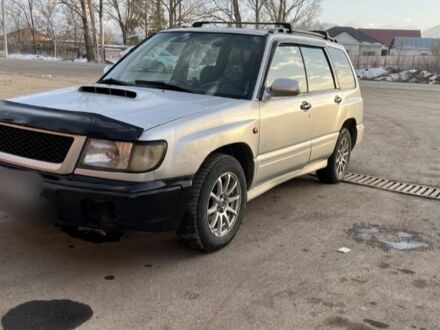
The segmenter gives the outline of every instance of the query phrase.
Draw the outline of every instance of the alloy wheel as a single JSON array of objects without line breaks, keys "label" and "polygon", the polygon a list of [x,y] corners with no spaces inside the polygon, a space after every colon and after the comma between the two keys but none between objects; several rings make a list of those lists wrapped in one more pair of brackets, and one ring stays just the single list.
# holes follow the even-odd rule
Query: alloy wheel
[{"label": "alloy wheel", "polygon": [[221,175],[216,181],[212,189],[209,197],[207,215],[208,223],[211,233],[218,237],[226,236],[234,226],[239,215],[242,196],[241,195],[241,188],[239,180],[235,174],[230,172],[228,172]]},{"label": "alloy wheel", "polygon": [[339,177],[343,177],[346,171],[348,164],[350,156],[350,144],[348,136],[344,136],[341,140],[338,147],[337,151],[336,160],[336,168],[337,174]]}]

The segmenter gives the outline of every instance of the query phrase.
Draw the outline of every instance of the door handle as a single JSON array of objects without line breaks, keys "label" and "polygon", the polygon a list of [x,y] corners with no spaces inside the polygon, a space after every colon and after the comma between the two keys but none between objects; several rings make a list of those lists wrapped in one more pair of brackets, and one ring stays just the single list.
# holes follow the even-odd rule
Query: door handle
[{"label": "door handle", "polygon": [[340,96],[336,96],[334,100],[336,102],[334,103],[340,104],[342,102],[342,98]]},{"label": "door handle", "polygon": [[312,107],[312,106],[309,102],[305,101],[301,104],[301,107],[300,105],[301,110],[305,111],[309,111]]}]

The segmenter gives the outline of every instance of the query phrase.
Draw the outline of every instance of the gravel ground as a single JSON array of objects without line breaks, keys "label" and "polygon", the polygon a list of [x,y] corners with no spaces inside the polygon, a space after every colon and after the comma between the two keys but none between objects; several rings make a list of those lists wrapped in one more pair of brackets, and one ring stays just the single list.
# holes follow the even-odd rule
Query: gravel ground
[{"label": "gravel ground", "polygon": [[[440,206],[438,202],[346,184],[333,186],[318,183],[314,177],[307,176],[286,183],[248,204],[244,225],[230,246],[214,254],[203,254],[189,250],[177,243],[173,234],[129,233],[118,242],[97,244],[69,237],[54,227],[49,219],[14,219],[0,214],[0,290],[0,315],[4,329],[18,329],[41,324],[59,329],[79,327],[86,329],[232,329],[439,329],[440,319],[440,258]],[[355,150],[351,170],[356,172],[439,186],[439,158],[440,94],[424,88],[381,83],[362,84],[366,107],[366,140]],[[0,98],[95,80],[97,74],[86,77],[46,77],[0,73]],[[390,248],[397,242],[403,246],[419,243],[419,249],[403,251]],[[352,250],[346,254],[337,253],[337,249],[345,246]],[[372,238],[365,234],[374,231]]]}]

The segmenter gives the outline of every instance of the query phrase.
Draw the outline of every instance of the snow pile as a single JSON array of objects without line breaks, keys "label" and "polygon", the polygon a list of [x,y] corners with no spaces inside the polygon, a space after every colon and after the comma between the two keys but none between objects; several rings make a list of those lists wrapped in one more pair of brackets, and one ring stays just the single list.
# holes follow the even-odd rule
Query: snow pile
[{"label": "snow pile", "polygon": [[75,58],[73,61],[73,62],[78,63],[86,63],[88,62],[87,58]]},{"label": "snow pile", "polygon": [[425,70],[424,71],[412,69],[413,70],[401,70],[395,67],[381,67],[375,68],[361,69],[357,70],[357,74],[360,79],[380,81],[397,82],[422,83],[420,84],[440,84],[440,74],[435,74]]},{"label": "snow pile", "polygon": [[62,58],[58,58],[47,56],[38,55],[28,54],[9,54],[8,57],[9,58],[13,59],[30,60],[50,61],[62,61]]},{"label": "snow pile", "polygon": [[363,79],[373,79],[382,76],[387,73],[389,73],[383,67],[380,67],[376,68],[357,69],[357,74],[358,78]]},{"label": "snow pile", "polygon": [[416,83],[423,84],[440,84],[440,75],[435,74],[428,71],[412,70],[404,70],[396,72],[390,72],[390,73],[374,79],[374,80],[379,81],[402,82]]}]

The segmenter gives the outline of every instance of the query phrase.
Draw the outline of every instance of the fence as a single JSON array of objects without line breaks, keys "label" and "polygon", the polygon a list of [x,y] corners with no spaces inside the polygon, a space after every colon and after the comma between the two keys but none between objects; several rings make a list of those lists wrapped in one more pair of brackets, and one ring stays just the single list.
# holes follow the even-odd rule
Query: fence
[{"label": "fence", "polygon": [[358,69],[376,67],[384,67],[389,66],[394,67],[405,70],[415,69],[420,70],[426,70],[432,72],[436,72],[440,73],[440,56],[426,55],[417,55],[413,56],[403,55],[374,56],[373,56],[360,55],[352,57],[353,65]]},{"label": "fence", "polygon": [[[73,60],[77,58],[85,56],[85,48],[82,42],[66,41],[59,41],[56,45],[56,53],[57,57],[67,60]],[[106,61],[113,63],[117,61],[120,57],[120,53],[127,48],[127,46],[119,45],[105,45],[105,55]],[[21,54],[33,54],[33,46],[31,42],[15,43],[9,41],[8,46],[10,54],[16,53]],[[51,57],[55,55],[54,43],[47,41],[41,41],[36,43],[36,54]],[[0,39],[0,51],[2,54],[3,47],[3,43]]]}]

